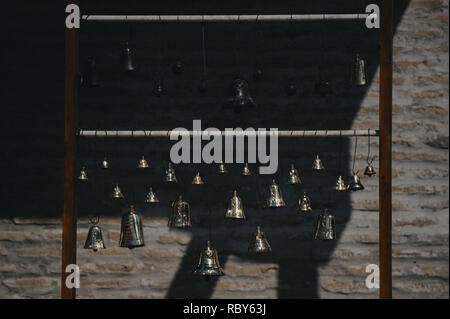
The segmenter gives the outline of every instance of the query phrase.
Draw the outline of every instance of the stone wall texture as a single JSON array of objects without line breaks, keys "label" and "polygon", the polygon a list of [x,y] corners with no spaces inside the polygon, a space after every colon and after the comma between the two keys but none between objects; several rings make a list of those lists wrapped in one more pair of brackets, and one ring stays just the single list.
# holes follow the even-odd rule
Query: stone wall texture
[{"label": "stone wall texture", "polygon": [[[167,164],[170,146],[166,140],[139,141],[125,140],[79,142],[79,165],[86,164],[92,177],[89,186],[77,186],[78,220],[77,262],[80,267],[81,285],[76,294],[81,298],[378,298],[378,290],[365,287],[366,265],[378,263],[378,177],[362,177],[365,191],[340,196],[329,191],[340,171],[348,178],[354,159],[356,169],[364,170],[369,139],[362,137],[357,140],[357,154],[354,158],[355,139],[280,140],[280,168],[275,177],[282,187],[289,208],[280,211],[259,209],[262,197],[272,176],[252,176],[248,181],[239,177],[240,164],[230,165],[230,174],[222,178],[215,174],[216,165],[182,164],[175,166],[181,184],[173,187],[161,184],[162,173]],[[97,59],[103,85],[95,90],[80,90],[80,128],[158,128],[191,127],[193,119],[203,119],[203,126],[229,127],[240,126],[321,129],[355,129],[378,128],[378,32],[355,27],[355,23],[343,23],[335,28],[327,24],[327,56],[335,86],[335,97],[317,98],[311,94],[322,52],[316,25],[302,25],[289,34],[281,23],[268,26],[244,25],[236,42],[235,30],[223,25],[207,26],[209,91],[201,96],[194,90],[200,74],[201,59],[199,26],[156,26],[157,31],[149,33],[144,24],[133,28],[137,59],[142,67],[134,77],[126,76],[112,70],[125,33],[116,25],[87,25],[81,30],[80,61],[93,54]],[[399,1],[394,44],[393,155],[393,298],[449,298],[449,155],[448,0]],[[1,117],[2,125],[17,135],[3,143],[10,160],[1,165],[7,177],[1,188],[6,202],[5,211],[0,214],[0,298],[58,298],[60,293],[61,239],[62,157],[63,30],[61,17],[56,23],[42,22],[38,33],[16,23],[7,34],[12,49],[4,54],[4,61],[23,56],[19,64],[6,63],[7,75],[25,67],[27,76],[11,76],[9,92],[17,98],[8,100],[3,109],[15,119]],[[223,112],[215,105],[223,93],[220,88],[238,72],[245,72],[235,64],[235,44],[239,42],[238,65],[253,65],[252,55],[259,55],[268,78],[259,84],[250,81],[252,92],[259,103],[259,113],[236,114]],[[120,181],[126,197],[142,198],[151,184],[161,199],[161,205],[152,208],[136,202],[138,211],[143,214],[146,246],[132,250],[118,247],[120,216],[128,210],[127,204],[114,205],[106,198],[114,181]],[[209,237],[218,250],[226,275],[208,283],[191,274],[200,250]],[[347,89],[343,77],[353,49],[359,49],[368,62],[370,85],[363,89]],[[180,193],[192,204],[193,224],[192,230],[172,230],[167,227],[168,205]],[[337,220],[338,241],[332,244],[313,241],[311,236],[317,216],[324,207],[329,207]],[[295,210],[295,202],[303,190],[289,187],[283,183],[291,161],[300,169],[305,191],[311,196],[314,212],[301,216]],[[250,233],[261,223],[275,251],[269,257],[251,257],[246,251]],[[82,249],[89,226],[87,215],[100,215],[107,249],[96,252]],[[234,223],[222,217],[234,187],[244,200],[248,221]],[[158,63],[165,66],[167,95],[159,99],[149,95]],[[298,83],[299,91],[296,98],[286,98],[282,88],[274,88],[274,83],[284,83],[290,76]],[[319,152],[329,171],[317,177],[309,169],[315,154]],[[145,153],[152,169],[144,175],[132,169],[141,153]],[[178,78],[170,73],[170,65],[179,55],[186,64],[185,73]],[[200,170],[209,185],[196,190],[190,183],[195,170]],[[108,174],[95,169],[105,152],[115,169]],[[378,138],[370,138],[375,167],[378,171]],[[62,5],[46,10],[47,15],[60,16],[64,9]],[[281,3],[279,8],[264,7],[266,12],[286,12]],[[362,12],[365,8],[348,6],[344,11]],[[300,71],[289,75],[290,62]],[[256,5],[244,9],[252,13]],[[164,59],[157,54],[162,47]],[[12,10],[11,17],[21,12]],[[250,166],[256,174],[257,165]],[[177,13],[176,7],[167,12]]]}]

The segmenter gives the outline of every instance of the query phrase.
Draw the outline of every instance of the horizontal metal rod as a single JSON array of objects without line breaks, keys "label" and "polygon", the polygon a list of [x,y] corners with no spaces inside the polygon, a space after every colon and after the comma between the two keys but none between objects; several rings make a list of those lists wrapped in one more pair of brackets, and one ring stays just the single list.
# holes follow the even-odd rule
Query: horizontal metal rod
[{"label": "horizontal metal rod", "polygon": [[365,20],[368,16],[367,12],[360,14],[285,14],[263,15],[83,15],[82,18],[85,21],[112,22],[194,22],[221,22],[244,21],[307,21],[330,20]]},{"label": "horizontal metal rod", "polygon": [[268,130],[264,131],[241,131],[229,130],[217,132],[203,131],[173,130],[84,130],[80,129],[78,132],[78,136],[85,137],[106,137],[110,138],[119,137],[146,138],[153,137],[170,137],[171,133],[182,135],[187,135],[191,136],[195,135],[210,136],[216,135],[225,136],[268,136],[276,134],[280,137],[302,138],[325,137],[356,136],[379,136],[379,131],[374,129],[356,130],[280,130],[276,132]]}]

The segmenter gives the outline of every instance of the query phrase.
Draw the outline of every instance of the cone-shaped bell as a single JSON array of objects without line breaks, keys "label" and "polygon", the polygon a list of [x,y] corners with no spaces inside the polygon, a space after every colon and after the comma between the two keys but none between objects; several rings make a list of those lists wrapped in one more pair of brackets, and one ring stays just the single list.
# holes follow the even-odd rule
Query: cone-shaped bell
[{"label": "cone-shaped bell", "polygon": [[86,172],[86,167],[84,166],[83,165],[80,171],[78,177],[77,175],[77,179],[83,181],[87,181],[88,179],[87,170]]},{"label": "cone-shaped bell", "polygon": [[144,169],[149,168],[149,165],[144,156],[142,156],[138,163],[137,167],[140,169]]},{"label": "cone-shaped bell", "polygon": [[253,99],[250,95],[247,81],[241,78],[238,78],[233,81],[232,88],[232,95],[227,101],[226,106],[234,108],[238,110],[245,107],[252,107],[256,106],[256,105]]},{"label": "cone-shaped bell", "polygon": [[184,65],[182,61],[180,60],[178,60],[173,64],[172,69],[173,73],[175,74],[179,74],[183,73],[184,69]]},{"label": "cone-shaped bell", "polygon": [[154,192],[153,191],[151,186],[147,195],[146,194],[146,198],[145,202],[148,203],[155,203],[159,202],[159,200]]},{"label": "cone-shaped bell", "polygon": [[302,196],[298,201],[297,205],[296,210],[304,213],[308,213],[308,212],[312,211],[311,205],[310,204],[310,200],[308,196],[307,197],[306,192],[304,192]]},{"label": "cone-shaped bell", "polygon": [[359,54],[356,54],[356,55],[351,67],[351,84],[354,86],[358,87],[365,86],[367,83],[366,70],[365,61],[361,58]]},{"label": "cone-shaped bell", "polygon": [[154,81],[154,85],[152,91],[153,95],[158,96],[156,97],[161,97],[164,93],[164,85],[163,80],[164,79],[160,78]]},{"label": "cone-shaped bell", "polygon": [[241,176],[251,176],[251,172],[249,168],[248,163],[245,163],[243,168],[241,172]]},{"label": "cone-shaped bell", "polygon": [[344,181],[341,175],[338,178],[334,187],[335,190],[340,192],[347,191],[347,186],[346,186]]},{"label": "cone-shaped bell", "polygon": [[319,214],[317,222],[316,229],[314,236],[315,239],[328,240],[335,240],[336,238],[335,225],[335,219],[333,215],[329,214],[328,209],[325,209],[323,214]]},{"label": "cone-shaped bell", "polygon": [[124,197],[120,187],[118,184],[115,184],[111,197],[114,199],[123,199]]},{"label": "cone-shaped bell", "polygon": [[257,226],[257,231],[253,233],[249,244],[248,251],[250,253],[263,254],[273,252],[264,232],[262,232],[260,226]]},{"label": "cone-shaped bell", "polygon": [[276,184],[275,180],[272,180],[272,183],[269,187],[268,193],[267,194],[265,203],[264,207],[269,208],[274,208],[285,207],[286,205],[281,192],[280,186]]},{"label": "cone-shaped bell", "polygon": [[197,185],[203,185],[204,183],[202,179],[202,177],[201,177],[199,172],[197,172],[197,173],[194,177],[192,183],[192,184]]},{"label": "cone-shaped bell", "polygon": [[196,275],[209,276],[223,276],[224,272],[219,262],[217,250],[211,248],[211,244],[210,241],[207,241],[207,246],[200,254],[197,266],[195,268],[193,273]]},{"label": "cone-shaped bell", "polygon": [[364,174],[364,175],[369,176],[369,177],[375,175],[376,173],[376,172],[370,161],[365,169]]},{"label": "cone-shaped bell", "polygon": [[140,215],[135,212],[133,204],[130,207],[130,212],[122,216],[121,225],[121,229],[119,243],[119,247],[126,247],[130,249],[143,246],[145,245],[144,240],[144,236],[142,218]]},{"label": "cone-shaped bell", "polygon": [[132,53],[128,42],[126,42],[125,46],[121,53],[121,57],[122,69],[125,71],[133,71],[135,68],[132,57]]},{"label": "cone-shaped bell", "polygon": [[297,92],[297,87],[294,82],[290,81],[291,82],[288,82],[285,88],[286,95],[288,96],[292,96],[296,94]]},{"label": "cone-shaped bell", "polygon": [[220,174],[224,174],[228,173],[227,169],[224,163],[220,163],[218,167],[218,173]]},{"label": "cone-shaped bell", "polygon": [[172,164],[170,163],[168,164],[168,168],[165,172],[164,181],[168,183],[177,183],[177,178],[175,174],[175,170],[172,168]]},{"label": "cone-shaped bell", "polygon": [[316,157],[313,163],[312,169],[316,171],[320,171],[325,169],[319,156],[320,155],[316,155]]},{"label": "cone-shaped bell", "polygon": [[184,228],[191,227],[190,208],[189,203],[186,202],[182,200],[181,194],[176,202],[172,202],[171,207],[171,214],[169,218],[168,225],[169,227],[180,228]]},{"label": "cone-shaped bell", "polygon": [[106,157],[104,157],[103,161],[101,163],[101,168],[104,169],[109,169],[110,167],[110,165]]},{"label": "cone-shaped bell", "polygon": [[94,223],[89,229],[86,241],[84,247],[84,249],[91,249],[94,251],[96,251],[100,249],[106,249],[103,238],[102,233],[102,229]]},{"label": "cone-shaped bell", "polygon": [[294,166],[294,164],[291,164],[291,166],[288,177],[287,182],[287,184],[301,184],[301,182],[298,171]]},{"label": "cone-shaped bell", "polygon": [[315,84],[315,88],[314,89],[315,93],[321,96],[325,96],[332,93],[332,87],[330,82],[326,80],[322,79],[320,81]]},{"label": "cone-shaped bell", "polygon": [[85,62],[83,67],[82,84],[83,86],[88,87],[95,87],[99,85],[97,70],[95,58],[89,57]]},{"label": "cone-shaped bell", "polygon": [[359,172],[353,172],[350,182],[347,187],[349,189],[347,190],[357,191],[364,190],[364,186],[361,184],[360,179],[357,173]]},{"label": "cone-shaped bell", "polygon": [[242,200],[241,198],[237,196],[237,192],[235,189],[233,196],[230,200],[229,205],[229,207],[226,212],[225,216],[226,218],[239,219],[245,219],[244,209],[243,208]]}]

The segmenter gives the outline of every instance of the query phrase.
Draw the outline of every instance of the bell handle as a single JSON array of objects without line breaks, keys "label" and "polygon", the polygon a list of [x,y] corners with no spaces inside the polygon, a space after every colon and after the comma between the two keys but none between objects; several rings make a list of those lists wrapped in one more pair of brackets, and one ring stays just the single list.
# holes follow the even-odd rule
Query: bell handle
[{"label": "bell handle", "polygon": [[98,216],[94,217],[88,217],[89,220],[92,225],[97,225],[99,222],[100,217]]}]

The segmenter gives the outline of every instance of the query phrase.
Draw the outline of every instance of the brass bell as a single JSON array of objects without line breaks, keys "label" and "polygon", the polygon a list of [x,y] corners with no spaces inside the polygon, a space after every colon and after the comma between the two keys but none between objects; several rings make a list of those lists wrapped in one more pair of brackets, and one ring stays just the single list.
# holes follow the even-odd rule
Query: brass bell
[{"label": "brass bell", "polygon": [[288,177],[287,182],[287,184],[293,184],[291,185],[297,184],[301,184],[301,182],[298,171],[294,166],[294,164],[291,164],[291,166]]},{"label": "brass bell", "polygon": [[334,188],[335,190],[340,192],[347,191],[347,186],[346,186],[344,181],[341,175],[340,175],[337,180]]},{"label": "brass bell", "polygon": [[210,241],[207,241],[207,248],[200,252],[198,263],[193,272],[195,275],[210,276],[223,276],[224,272],[219,262],[217,250],[211,248],[211,244]]},{"label": "brass bell", "polygon": [[144,169],[149,168],[148,162],[146,160],[144,156],[142,156],[138,163],[138,166],[136,166],[140,169]]},{"label": "brass bell", "polygon": [[224,163],[220,163],[218,167],[218,173],[220,174],[224,174],[228,173],[227,169]]},{"label": "brass bell", "polygon": [[361,58],[359,54],[356,54],[355,58],[352,64],[351,71],[351,84],[356,87],[366,86],[367,82],[366,71],[365,61]]},{"label": "brass bell", "polygon": [[110,165],[106,157],[104,157],[103,161],[101,163],[101,168],[104,169],[109,169],[110,167]]},{"label": "brass bell", "polygon": [[155,203],[159,202],[159,200],[154,192],[153,191],[151,186],[147,195],[146,194],[146,198],[145,202],[148,203]]},{"label": "brass bell", "polygon": [[203,185],[204,183],[201,177],[199,172],[197,172],[197,173],[194,177],[193,182],[192,180],[192,184],[197,185]]},{"label": "brass bell", "polygon": [[182,200],[181,194],[176,202],[172,202],[171,207],[171,216],[169,217],[168,226],[171,227],[178,228],[182,228],[191,227],[190,208],[189,203],[186,202]]},{"label": "brass bell", "polygon": [[243,168],[241,172],[241,176],[251,176],[251,172],[249,168],[248,163],[245,163]]},{"label": "brass bell", "polygon": [[283,207],[287,206],[283,198],[280,187],[276,184],[275,180],[272,180],[272,184],[269,187],[269,189],[266,197],[266,201],[264,207],[269,208],[275,208]]},{"label": "brass bell", "polygon": [[114,189],[113,187],[113,192],[111,196],[114,199],[123,199],[124,197],[120,187],[118,184],[115,184]]},{"label": "brass bell", "polygon": [[138,247],[145,246],[144,239],[144,235],[142,219],[140,215],[136,213],[134,209],[134,205],[130,205],[130,212],[122,216],[121,225],[121,229],[119,243],[119,247],[126,247],[132,249]]},{"label": "brass bell", "polygon": [[373,166],[372,165],[372,161],[368,161],[367,165],[368,164],[366,168],[365,167],[364,175],[369,176],[369,177],[375,175],[376,173],[376,172]]},{"label": "brass bell", "polygon": [[133,71],[135,68],[135,66],[133,62],[132,55],[128,42],[126,42],[126,44],[124,48],[121,53],[121,57],[122,69],[125,71]]},{"label": "brass bell", "polygon": [[272,250],[264,232],[262,232],[260,226],[257,226],[257,231],[253,233],[249,244],[248,251],[250,253],[262,254],[271,252]]},{"label": "brass bell", "polygon": [[164,181],[168,183],[177,183],[177,179],[175,174],[175,170],[172,168],[172,164],[170,163],[168,164],[168,168],[165,172]]},{"label": "brass bell", "polygon": [[226,212],[225,216],[226,218],[239,219],[245,219],[244,209],[243,208],[242,200],[241,198],[237,196],[237,192],[235,189],[233,195],[229,203],[229,207]]},{"label": "brass bell", "polygon": [[328,209],[325,209],[323,214],[320,214],[318,217],[315,234],[314,235],[314,239],[329,240],[335,240],[336,238],[335,225],[335,218],[333,215],[329,214]]},{"label": "brass bell", "polygon": [[304,192],[302,198],[298,200],[298,204],[296,210],[305,213],[312,211],[311,205],[310,204],[310,200],[308,196],[307,197],[306,192]]},{"label": "brass bell", "polygon": [[232,95],[227,101],[226,106],[231,107],[237,110],[239,110],[244,107],[252,107],[256,106],[256,105],[253,99],[250,95],[247,81],[241,78],[237,78],[233,81],[232,88]]},{"label": "brass bell", "polygon": [[348,184],[347,189],[350,190],[355,191],[364,190],[364,186],[361,184],[360,179],[357,173],[359,172],[357,171],[358,172],[353,172],[350,183]]},{"label": "brass bell", "polygon": [[316,157],[313,163],[312,169],[316,171],[320,171],[325,169],[320,158],[319,159],[319,155],[316,155]]},{"label": "brass bell", "polygon": [[83,181],[87,181],[88,179],[87,171],[86,170],[86,166],[82,166],[82,167],[77,178],[79,180]]},{"label": "brass bell", "polygon": [[91,224],[92,224],[88,231],[88,233],[86,241],[84,247],[84,249],[92,249],[94,252],[100,249],[106,249],[104,242],[102,233],[102,229],[98,226],[97,227],[98,222],[98,218],[97,221],[90,220]]}]

